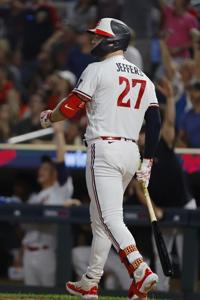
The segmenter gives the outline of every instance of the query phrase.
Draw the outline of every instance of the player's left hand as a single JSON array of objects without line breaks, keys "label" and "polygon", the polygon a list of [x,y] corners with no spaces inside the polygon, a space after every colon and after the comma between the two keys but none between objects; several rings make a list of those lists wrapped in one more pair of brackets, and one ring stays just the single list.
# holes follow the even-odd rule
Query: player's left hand
[{"label": "player's left hand", "polygon": [[136,173],[137,180],[140,182],[144,183],[145,186],[148,187],[150,177],[151,173],[151,169],[153,161],[152,159],[143,159],[143,160],[139,169]]},{"label": "player's left hand", "polygon": [[50,119],[52,112],[52,110],[46,110],[42,112],[41,112],[40,116],[40,120],[41,126],[42,128],[46,128],[50,127],[52,123]]}]

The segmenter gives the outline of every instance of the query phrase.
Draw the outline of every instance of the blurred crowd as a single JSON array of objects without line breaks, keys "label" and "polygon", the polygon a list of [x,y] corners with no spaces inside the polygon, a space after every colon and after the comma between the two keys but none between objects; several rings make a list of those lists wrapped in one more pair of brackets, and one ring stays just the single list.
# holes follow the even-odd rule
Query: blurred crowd
[{"label": "blurred crowd", "polygon": [[[64,1],[34,0],[30,1],[16,0],[11,1],[5,0],[0,2],[0,142],[5,143],[11,137],[40,129],[39,116],[41,111],[47,108],[53,109],[59,101],[73,89],[81,73],[87,65],[96,60],[90,55],[91,45],[91,37],[86,33],[86,29],[95,25],[99,17],[110,16],[125,19],[123,15],[123,8],[131,1],[83,0]],[[151,79],[157,83],[166,78],[171,82],[174,92],[174,100],[176,108],[176,120],[177,146],[196,148],[200,147],[199,129],[200,68],[200,49],[199,14],[198,5],[192,5],[192,1],[184,0],[176,0],[172,1],[156,0],[151,8],[151,45],[149,49],[150,61],[150,69],[143,62],[142,52],[134,46],[138,41],[136,32],[131,28],[132,38],[126,53],[126,58],[148,73]],[[76,119],[66,123],[66,144],[81,144],[86,125],[85,116],[82,112]],[[40,140],[33,140],[32,143],[52,141],[52,136],[47,136]],[[158,98],[161,105],[165,105],[165,96],[158,91]]]},{"label": "blurred crowd", "polygon": [[[0,2],[0,103],[1,107],[0,112],[0,142],[6,142],[10,136],[18,135],[40,129],[39,116],[41,111],[47,108],[53,109],[59,101],[71,91],[75,85],[80,75],[87,65],[95,60],[90,54],[91,46],[90,41],[90,37],[86,32],[86,28],[95,26],[98,16],[106,14],[106,10],[110,10],[109,6],[115,6],[115,11],[117,7],[113,1],[107,1],[108,5],[104,7],[104,2],[98,4],[93,0],[69,1],[53,1],[43,0],[25,1],[21,0],[5,1]],[[79,136],[82,136],[86,124],[84,118],[79,117],[80,121],[78,126],[73,120],[69,125],[66,136],[66,140],[67,144],[81,143]],[[47,137],[46,140],[51,140],[51,137]]]},{"label": "blurred crowd", "polygon": [[[87,65],[96,60],[90,55],[91,46],[91,37],[86,32],[86,28],[94,26],[100,17],[112,17],[121,19],[126,22],[124,15],[124,8],[132,5],[136,1],[122,0],[74,0],[62,1],[40,0],[1,0],[0,5],[0,143],[6,143],[9,138],[41,129],[40,124],[40,112],[46,109],[53,109],[61,99],[68,95],[75,86],[80,75]],[[200,172],[194,172],[185,178],[179,165],[175,164],[174,147],[195,148],[200,148],[200,2],[185,0],[155,0],[151,1],[150,21],[150,47],[148,48],[149,66],[145,65],[145,59],[139,41],[141,33],[134,28],[132,23],[128,24],[131,28],[131,41],[125,54],[126,58],[145,72],[155,83],[162,119],[161,141],[158,149],[157,160],[160,164],[155,164],[150,185],[150,189],[156,212],[158,217],[162,218],[163,214],[162,208],[167,206],[186,207],[189,202],[193,209],[194,197],[200,206]],[[55,284],[55,264],[47,272],[50,277],[46,278],[46,273],[39,276],[29,270],[37,269],[37,265],[32,265],[28,255],[39,255],[35,262],[47,260],[55,261],[55,241],[52,237],[55,229],[37,228],[30,228],[25,229],[26,234],[22,242],[24,264],[25,282],[31,285],[46,285],[45,278],[51,286]],[[35,198],[30,198],[24,185],[24,179],[15,183],[17,188],[14,192],[14,196],[27,201],[31,204],[38,204],[81,205],[79,199],[71,199],[73,195],[73,184],[69,182],[69,175],[65,175],[68,183],[65,190],[66,194],[61,197],[62,203],[57,203],[58,196],[52,200],[44,195],[52,187],[58,192],[58,171],[53,163],[47,159],[42,164],[39,170],[38,181],[42,189]],[[86,117],[84,111],[74,119],[65,122],[64,127],[55,127],[53,136],[49,135],[29,141],[33,143],[53,143],[57,137],[58,145],[68,144],[82,145],[86,124]],[[144,200],[136,180],[132,180],[125,197],[128,204],[132,204],[137,197],[142,204]],[[78,249],[74,249],[74,265],[80,266]],[[133,18],[137,19],[141,1],[137,1],[138,11],[132,11]],[[79,233],[78,246],[88,245]],[[87,265],[89,249],[84,248],[85,260],[82,264]],[[139,142],[141,153],[144,143],[143,130]],[[88,229],[82,228],[84,239],[87,240]],[[37,249],[49,251],[48,256],[37,252]],[[19,265],[19,252],[16,256],[15,264]],[[159,287],[166,291],[169,287],[167,282],[165,287]],[[157,186],[163,187],[158,190]],[[49,247],[44,249],[40,247]]]}]

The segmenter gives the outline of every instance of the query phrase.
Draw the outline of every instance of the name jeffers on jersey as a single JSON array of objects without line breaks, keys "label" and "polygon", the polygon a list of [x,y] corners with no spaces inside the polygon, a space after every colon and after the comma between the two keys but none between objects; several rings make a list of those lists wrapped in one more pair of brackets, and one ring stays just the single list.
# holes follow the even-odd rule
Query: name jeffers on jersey
[{"label": "name jeffers on jersey", "polygon": [[122,63],[116,63],[117,68],[117,72],[126,72],[139,75],[139,76],[143,76],[143,75],[142,71],[135,66],[130,65]]}]

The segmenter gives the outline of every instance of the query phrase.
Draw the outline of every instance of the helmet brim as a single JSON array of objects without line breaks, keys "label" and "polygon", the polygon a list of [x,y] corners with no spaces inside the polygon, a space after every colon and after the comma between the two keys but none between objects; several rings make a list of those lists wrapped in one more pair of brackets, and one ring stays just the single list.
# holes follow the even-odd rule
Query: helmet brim
[{"label": "helmet brim", "polygon": [[87,32],[90,33],[99,35],[105,37],[114,37],[114,35],[105,31],[101,30],[97,28],[93,28],[95,29],[88,29]]}]

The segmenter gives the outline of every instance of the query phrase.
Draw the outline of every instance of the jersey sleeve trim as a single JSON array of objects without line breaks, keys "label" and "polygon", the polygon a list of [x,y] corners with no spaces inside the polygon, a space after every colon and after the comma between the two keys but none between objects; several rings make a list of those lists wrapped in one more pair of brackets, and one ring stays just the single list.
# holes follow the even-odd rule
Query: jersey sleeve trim
[{"label": "jersey sleeve trim", "polygon": [[152,103],[151,104],[150,102],[149,107],[154,107],[152,106],[159,107],[159,104],[155,102]]},{"label": "jersey sleeve trim", "polygon": [[79,90],[75,89],[74,88],[73,93],[74,93],[78,95],[79,96],[80,94],[81,99],[86,102],[93,100],[92,99],[92,97],[85,93]]}]

